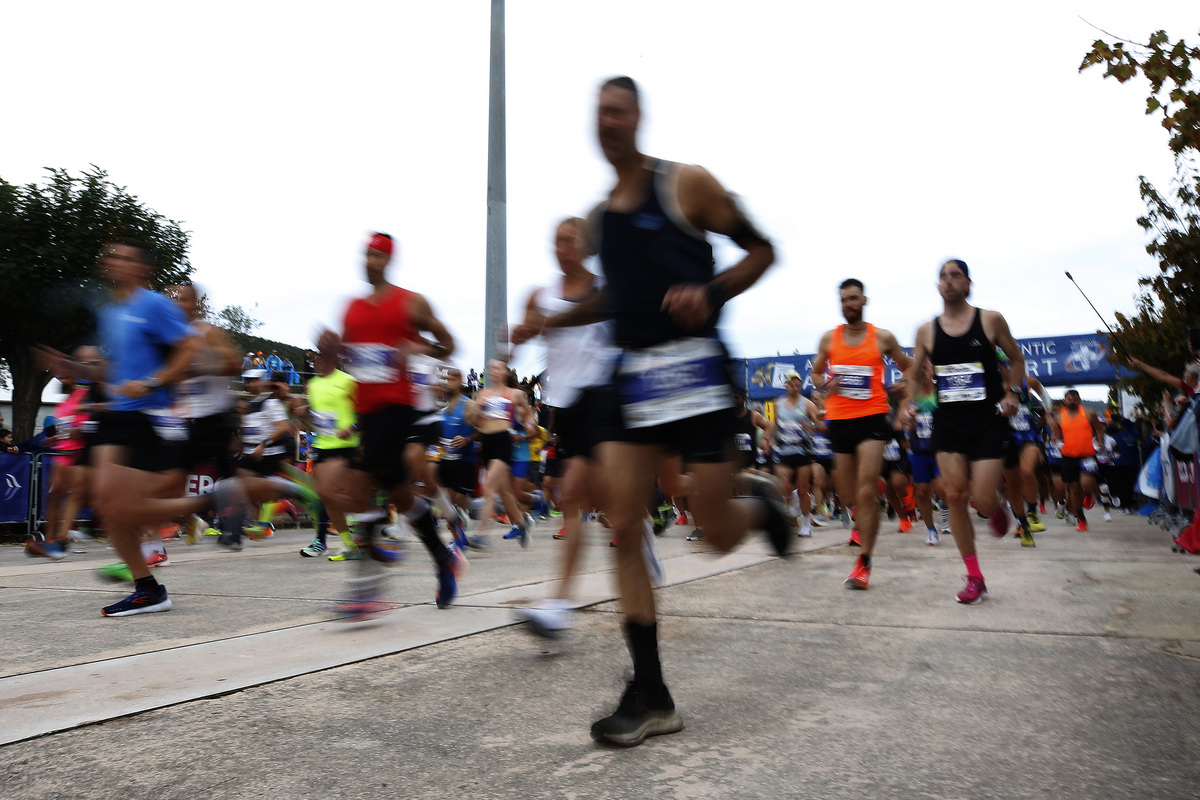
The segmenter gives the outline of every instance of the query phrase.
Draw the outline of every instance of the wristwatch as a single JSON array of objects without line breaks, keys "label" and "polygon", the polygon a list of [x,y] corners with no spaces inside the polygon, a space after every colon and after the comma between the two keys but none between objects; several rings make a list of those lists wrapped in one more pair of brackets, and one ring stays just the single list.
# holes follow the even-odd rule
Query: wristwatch
[{"label": "wristwatch", "polygon": [[163,385],[163,381],[157,377],[149,377],[139,381],[149,389],[160,389]]}]

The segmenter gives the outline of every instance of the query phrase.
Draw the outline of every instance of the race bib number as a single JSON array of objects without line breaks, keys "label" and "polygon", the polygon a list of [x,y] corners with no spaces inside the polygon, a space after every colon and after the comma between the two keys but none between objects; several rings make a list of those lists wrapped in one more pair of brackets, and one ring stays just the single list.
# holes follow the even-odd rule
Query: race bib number
[{"label": "race bib number", "polygon": [[389,346],[378,344],[351,344],[346,346],[349,353],[349,359],[346,371],[360,383],[373,384],[397,383],[400,379],[403,360],[398,350]]},{"label": "race bib number", "polygon": [[900,447],[898,441],[892,440],[886,443],[884,448],[883,457],[885,461],[894,462],[899,461],[901,457]]},{"label": "race bib number", "polygon": [[1096,459],[1094,458],[1086,458],[1081,460],[1080,465],[1081,471],[1096,474],[1099,472]]},{"label": "race bib number", "polygon": [[928,440],[932,438],[932,413],[927,411],[917,413],[915,418],[917,439]]},{"label": "race bib number", "polygon": [[617,378],[625,425],[631,428],[650,427],[697,416],[732,407],[734,403],[725,368],[725,352],[715,339],[685,338],[642,350],[623,352]]},{"label": "race bib number", "polygon": [[831,458],[833,454],[830,441],[825,436],[817,435],[813,439],[813,451],[814,455],[823,458]]},{"label": "race bib number", "polygon": [[793,445],[801,443],[804,438],[804,430],[802,426],[796,422],[787,421],[779,423],[778,436],[779,443],[783,445]]},{"label": "race bib number", "polygon": [[838,394],[846,398],[856,400],[867,400],[871,398],[872,394],[871,382],[875,372],[874,368],[869,366],[847,365],[832,365],[831,370],[836,378],[840,379],[837,389]]},{"label": "race bib number", "polygon": [[741,451],[748,452],[753,449],[753,442],[750,434],[740,432],[735,434],[736,447]]},{"label": "race bib number", "polygon": [[1062,456],[1061,445],[1061,441],[1057,440],[1051,440],[1046,443],[1046,448],[1048,457],[1055,460],[1061,460]]},{"label": "race bib number", "polygon": [[315,431],[320,435],[326,437],[336,437],[338,432],[336,414],[329,412],[324,412],[312,411],[311,416]]},{"label": "race bib number", "polygon": [[1021,432],[1027,432],[1032,428],[1028,411],[1023,407],[1019,407],[1015,415],[1009,419],[1010,428],[1014,431]]},{"label": "race bib number", "polygon": [[971,402],[982,401],[988,399],[984,379],[984,369],[981,362],[965,364],[936,365],[935,370],[939,403]]},{"label": "race bib number", "polygon": [[166,412],[157,412],[147,411],[146,414],[156,434],[160,438],[168,442],[177,442],[186,441],[188,437],[188,423],[186,419]]}]

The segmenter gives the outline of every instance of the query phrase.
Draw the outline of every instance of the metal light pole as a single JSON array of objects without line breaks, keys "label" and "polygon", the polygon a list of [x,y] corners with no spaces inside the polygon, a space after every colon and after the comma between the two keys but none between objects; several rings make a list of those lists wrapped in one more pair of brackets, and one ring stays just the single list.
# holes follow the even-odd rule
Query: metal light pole
[{"label": "metal light pole", "polygon": [[505,55],[504,0],[491,0],[487,196],[486,284],[485,307],[485,357],[488,362],[498,355],[507,357],[507,347],[501,348],[500,341],[507,342],[506,152]]}]

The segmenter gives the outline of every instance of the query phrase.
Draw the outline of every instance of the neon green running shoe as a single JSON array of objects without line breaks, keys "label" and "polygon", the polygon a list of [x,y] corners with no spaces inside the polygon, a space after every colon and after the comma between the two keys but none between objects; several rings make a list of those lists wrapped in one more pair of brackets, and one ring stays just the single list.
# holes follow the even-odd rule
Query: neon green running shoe
[{"label": "neon green running shoe", "polygon": [[115,582],[130,582],[134,581],[130,568],[123,562],[116,563],[99,566],[96,571],[102,577],[107,580]]}]

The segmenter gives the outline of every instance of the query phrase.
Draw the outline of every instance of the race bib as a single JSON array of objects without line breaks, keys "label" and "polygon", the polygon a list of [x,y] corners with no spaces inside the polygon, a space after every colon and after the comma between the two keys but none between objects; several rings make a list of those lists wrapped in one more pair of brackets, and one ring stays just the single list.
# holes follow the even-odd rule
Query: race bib
[{"label": "race bib", "polygon": [[735,404],[725,369],[725,353],[718,341],[712,339],[685,338],[642,350],[623,352],[616,378],[625,425],[631,428],[656,426],[729,408]]},{"label": "race bib", "polygon": [[448,461],[460,460],[461,456],[461,452],[452,447],[453,438],[440,437],[442,455],[441,453],[441,460]]},{"label": "race bib", "polygon": [[735,434],[735,440],[737,448],[741,451],[748,452],[753,449],[753,441],[750,434],[740,432]]},{"label": "race bib", "polygon": [[1062,456],[1061,445],[1061,441],[1057,440],[1051,440],[1046,443],[1047,456],[1052,459],[1057,460],[1061,460]]},{"label": "race bib", "polygon": [[875,371],[873,367],[853,365],[830,365],[834,376],[840,379],[836,392],[843,397],[855,400],[869,400],[872,395],[871,381]]},{"label": "race bib", "polygon": [[987,400],[987,392],[984,380],[984,369],[981,362],[947,365],[935,365],[935,370],[939,403],[972,402]]},{"label": "race bib", "polygon": [[915,419],[916,427],[916,435],[918,439],[927,440],[931,439],[932,435],[932,413],[927,411],[917,412]]},{"label": "race bib", "polygon": [[177,442],[186,441],[188,437],[188,420],[163,411],[145,411],[146,415],[150,422],[157,436],[167,442]]},{"label": "race bib", "polygon": [[792,445],[799,444],[804,438],[804,428],[798,423],[790,421],[779,422],[778,435],[779,443],[785,445]]},{"label": "race bib", "polygon": [[884,460],[891,462],[899,461],[901,456],[899,443],[893,439],[885,444],[883,455]]},{"label": "race bib", "polygon": [[817,435],[813,439],[813,452],[815,456],[823,458],[831,458],[833,454],[830,441],[825,436]]},{"label": "race bib", "polygon": [[311,416],[315,431],[320,435],[326,437],[336,437],[338,431],[336,414],[331,412],[325,412],[311,411]]},{"label": "race bib", "polygon": [[1027,410],[1023,407],[1019,407],[1015,415],[1009,419],[1010,428],[1014,431],[1021,432],[1026,432],[1031,429],[1030,418]]},{"label": "race bib", "polygon": [[375,384],[397,383],[400,379],[403,359],[396,348],[379,344],[346,344],[349,355],[346,371],[360,383]]}]

